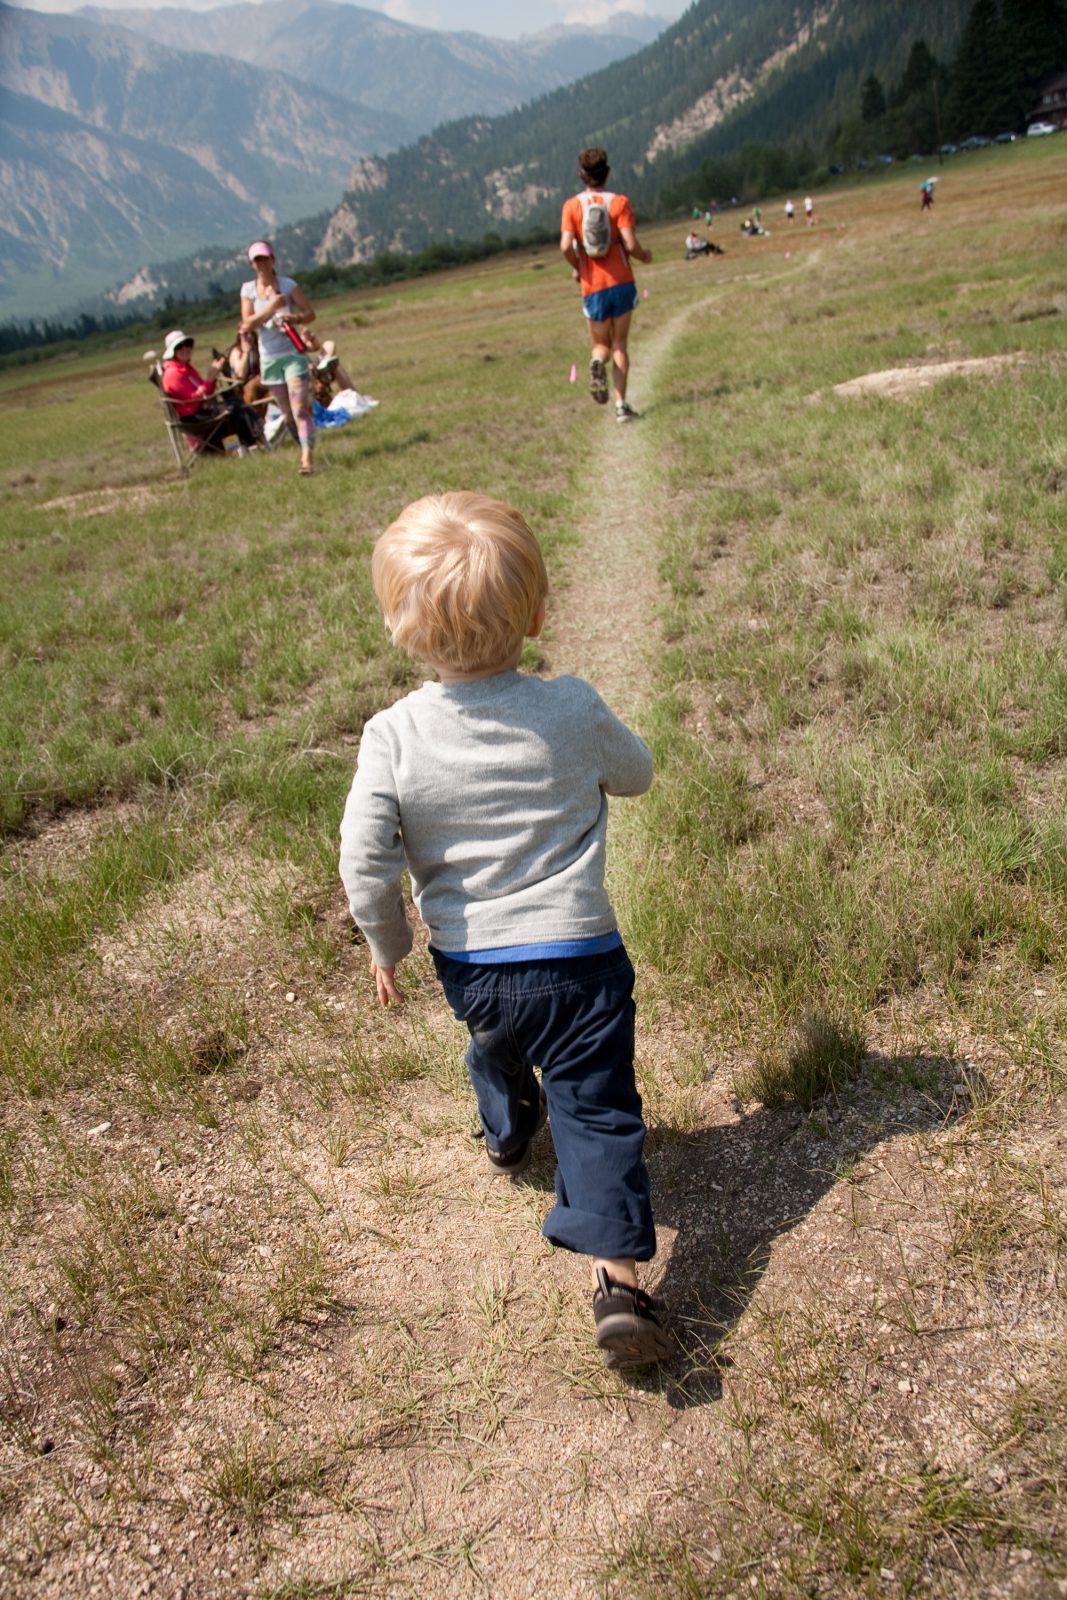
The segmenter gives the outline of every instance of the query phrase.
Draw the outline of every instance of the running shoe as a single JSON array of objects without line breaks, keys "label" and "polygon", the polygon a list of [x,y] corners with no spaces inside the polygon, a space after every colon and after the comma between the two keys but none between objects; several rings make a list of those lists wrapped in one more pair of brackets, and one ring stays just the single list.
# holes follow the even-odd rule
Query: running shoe
[{"label": "running shoe", "polygon": [[607,403],[608,397],[608,387],[606,370],[604,361],[594,356],[590,362],[590,390],[592,397],[596,403],[602,405]]}]

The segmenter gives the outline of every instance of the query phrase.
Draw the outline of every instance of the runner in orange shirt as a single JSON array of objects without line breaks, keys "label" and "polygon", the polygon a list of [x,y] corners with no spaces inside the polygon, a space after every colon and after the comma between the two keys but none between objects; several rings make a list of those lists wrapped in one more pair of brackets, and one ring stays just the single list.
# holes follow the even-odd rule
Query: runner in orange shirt
[{"label": "runner in orange shirt", "polygon": [[578,163],[584,191],[565,202],[562,213],[560,249],[581,285],[584,312],[591,333],[590,388],[595,403],[606,404],[608,397],[606,363],[611,356],[617,422],[627,423],[637,416],[626,400],[629,361],[627,343],[631,317],[638,300],[630,261],[631,255],[648,264],[653,256],[637,239],[631,205],[627,198],[604,188],[610,170],[605,150],[593,146],[579,152]]}]

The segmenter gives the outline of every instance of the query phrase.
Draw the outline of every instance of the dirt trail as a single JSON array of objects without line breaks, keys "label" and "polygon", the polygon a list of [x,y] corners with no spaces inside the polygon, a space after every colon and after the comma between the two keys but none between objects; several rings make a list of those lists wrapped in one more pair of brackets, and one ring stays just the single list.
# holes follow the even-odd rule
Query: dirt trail
[{"label": "dirt trail", "polygon": [[[621,717],[632,719],[649,689],[651,654],[658,634],[657,613],[663,591],[657,577],[656,526],[648,511],[649,435],[641,420],[627,425],[615,424],[612,403],[586,422],[597,426],[597,456],[591,466],[581,542],[565,563],[560,587],[549,608],[548,652],[553,673],[571,672],[591,680]],[[656,371],[692,313],[688,306],[648,340],[637,339],[629,388],[632,397],[650,394]],[[611,484],[611,495],[597,493],[600,484]]]}]

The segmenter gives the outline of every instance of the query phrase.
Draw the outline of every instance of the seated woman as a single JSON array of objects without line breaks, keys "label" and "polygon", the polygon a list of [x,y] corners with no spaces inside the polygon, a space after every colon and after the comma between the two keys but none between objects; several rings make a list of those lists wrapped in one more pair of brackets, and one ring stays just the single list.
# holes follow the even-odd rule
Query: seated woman
[{"label": "seated woman", "polygon": [[229,370],[233,378],[241,387],[242,399],[261,422],[270,403],[270,393],[261,378],[258,344],[255,334],[239,325],[236,331],[235,340],[228,353]]},{"label": "seated woman", "polygon": [[[258,442],[253,423],[241,402],[234,397],[231,401],[217,395],[216,377],[205,381],[192,365],[193,337],[175,329],[167,337],[163,354],[162,390],[173,405],[191,448],[201,453],[225,454],[225,437],[236,435],[240,453],[244,453]],[[218,375],[226,359],[220,357],[212,362],[213,371]]]}]

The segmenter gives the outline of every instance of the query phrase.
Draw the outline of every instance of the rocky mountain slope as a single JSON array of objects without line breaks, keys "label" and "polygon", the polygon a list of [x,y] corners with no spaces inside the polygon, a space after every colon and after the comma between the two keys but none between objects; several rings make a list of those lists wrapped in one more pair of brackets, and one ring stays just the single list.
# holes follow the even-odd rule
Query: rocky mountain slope
[{"label": "rocky mountain slope", "polygon": [[81,19],[44,15],[3,6],[0,13],[0,313],[31,303],[35,309],[71,304],[81,293],[115,280],[124,270],[186,249],[269,229],[335,202],[358,156],[387,147],[381,133],[399,138],[404,124],[307,87],[281,73],[178,51]]},{"label": "rocky mountain slope", "polygon": [[103,25],[128,28],[175,48],[205,51],[287,73],[365,106],[403,119],[410,140],[446,121],[473,113],[500,114],[625,56],[654,38],[667,24],[665,19],[633,14],[618,16],[602,29],[565,28],[506,41],[470,33],[445,33],[396,21],[376,11],[331,0],[266,0],[262,4],[238,3],[196,13],[177,7],[123,9],[87,6],[77,14]]}]

